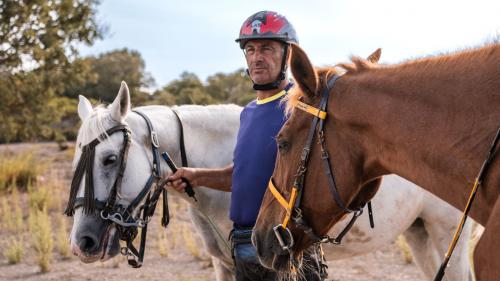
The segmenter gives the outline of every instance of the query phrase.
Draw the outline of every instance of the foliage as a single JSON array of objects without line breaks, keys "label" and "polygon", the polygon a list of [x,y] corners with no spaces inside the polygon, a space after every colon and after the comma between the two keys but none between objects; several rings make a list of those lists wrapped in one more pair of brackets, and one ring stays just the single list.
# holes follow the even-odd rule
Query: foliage
[{"label": "foliage", "polygon": [[75,45],[79,43],[91,44],[102,36],[104,29],[98,26],[95,16],[98,0],[51,0],[47,1],[35,0],[2,0],[0,4],[0,68],[0,135],[0,142],[54,139],[56,130],[51,126],[59,122],[66,112],[60,109],[61,103],[68,104],[67,100],[57,99],[60,93],[64,91],[66,84],[71,85],[79,84],[83,81],[91,80],[88,62],[77,59],[77,53]]},{"label": "foliage", "polygon": [[89,98],[89,97],[109,103],[113,101],[120,86],[121,81],[126,81],[132,97],[133,102],[141,104],[148,99],[148,94],[142,91],[142,89],[153,85],[154,81],[150,75],[145,72],[145,64],[139,52],[126,49],[112,51],[102,54],[97,57],[92,57],[86,58],[91,67],[90,71],[95,79],[90,80],[86,83],[80,84],[80,88],[76,87],[68,88],[64,95],[70,97],[76,98],[78,94],[82,94]]},{"label": "foliage", "polygon": [[70,49],[72,55],[77,53],[74,45],[78,42],[91,44],[97,39],[101,37],[104,30],[99,27],[95,17],[98,1],[94,0],[1,0],[0,5],[0,43],[0,65],[3,71],[15,71],[25,67],[29,64],[34,68],[53,69],[68,64],[68,55],[66,50]]},{"label": "foliage", "polygon": [[220,102],[229,103],[233,103],[241,105],[245,105],[252,100],[255,99],[255,93],[252,89],[252,84],[250,79],[246,75],[244,69],[240,69],[228,74],[218,73],[207,78],[207,83],[206,90],[207,94],[213,97]]},{"label": "foliage", "polygon": [[180,78],[173,81],[160,90],[155,92],[152,98],[148,103],[153,104],[173,105],[176,104],[198,104],[202,105],[218,103],[235,103],[240,105],[244,105],[255,98],[255,94],[252,89],[251,81],[246,77],[243,69],[239,69],[229,74],[218,73],[207,78],[207,82],[205,86],[198,77],[194,73],[184,72],[180,75]]}]

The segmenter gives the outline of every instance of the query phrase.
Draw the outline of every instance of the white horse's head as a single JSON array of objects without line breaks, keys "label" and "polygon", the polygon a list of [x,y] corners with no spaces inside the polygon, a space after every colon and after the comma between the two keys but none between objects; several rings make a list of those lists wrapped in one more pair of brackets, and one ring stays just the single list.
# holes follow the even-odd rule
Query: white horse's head
[{"label": "white horse's head", "polygon": [[[79,130],[73,164],[73,169],[77,169],[77,164],[81,162],[80,158],[86,156],[82,151],[85,146],[96,139],[101,141],[94,147],[93,160],[88,162],[92,165],[85,171],[91,170],[93,175],[89,178],[93,184],[93,198],[102,202],[107,202],[112,187],[117,179],[123,156],[122,149],[125,144],[125,133],[120,131],[106,135],[106,131],[118,125],[125,125],[131,130],[130,143],[121,185],[117,191],[116,202],[126,207],[137,195],[144,186],[151,172],[150,153],[146,148],[148,130],[133,121],[125,122],[127,115],[130,111],[130,95],[126,83],[122,82],[120,89],[113,103],[107,107],[101,106],[93,108],[91,104],[85,97],[81,96],[78,106],[78,113],[83,123]],[[108,220],[101,219],[99,208],[90,211],[82,208],[82,204],[76,204],[74,211],[74,220],[70,238],[72,252],[84,262],[89,263],[99,260],[104,261],[118,254],[120,250],[118,233],[115,226]],[[76,183],[76,198],[82,198],[89,193],[85,192],[86,185],[86,178],[88,173],[84,171],[80,184]]]}]

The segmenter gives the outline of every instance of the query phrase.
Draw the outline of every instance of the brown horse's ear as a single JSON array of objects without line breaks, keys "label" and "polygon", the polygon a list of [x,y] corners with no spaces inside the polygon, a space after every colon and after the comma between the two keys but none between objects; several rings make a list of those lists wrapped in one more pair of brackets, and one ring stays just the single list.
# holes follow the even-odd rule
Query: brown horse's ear
[{"label": "brown horse's ear", "polygon": [[291,71],[296,82],[305,95],[314,96],[317,90],[318,84],[318,76],[305,52],[296,44],[291,43],[291,47],[292,51],[291,55],[290,64]]},{"label": "brown horse's ear", "polygon": [[376,63],[378,62],[381,56],[381,48],[379,48],[375,51],[370,55],[369,55],[367,59],[369,62]]}]

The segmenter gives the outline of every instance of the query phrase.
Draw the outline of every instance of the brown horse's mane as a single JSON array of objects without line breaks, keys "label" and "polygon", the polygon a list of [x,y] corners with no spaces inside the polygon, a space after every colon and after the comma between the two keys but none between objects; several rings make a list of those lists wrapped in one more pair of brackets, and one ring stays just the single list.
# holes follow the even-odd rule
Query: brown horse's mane
[{"label": "brown horse's mane", "polygon": [[[353,56],[350,63],[340,63],[334,66],[315,68],[319,81],[320,89],[323,88],[330,77],[335,74],[340,75],[340,74],[354,76],[369,72],[378,69],[385,69],[389,71],[389,75],[395,74],[404,71],[413,71],[421,73],[426,73],[430,77],[437,71],[446,71],[447,66],[444,62],[450,62],[462,65],[463,67],[457,69],[462,72],[455,75],[467,75],[468,72],[476,70],[473,67],[481,67],[477,63],[478,59],[483,60],[487,59],[496,51],[500,51],[500,44],[496,42],[479,47],[468,49],[446,54],[440,54],[409,60],[398,64],[388,65],[384,65],[373,63],[361,57]],[[285,113],[290,114],[294,107],[303,95],[303,93],[299,87],[294,87],[290,92],[283,100],[286,105]]]},{"label": "brown horse's mane", "polygon": [[[319,80],[319,84],[322,87],[326,86],[327,81],[334,75],[339,75],[343,73],[355,73],[370,69],[376,67],[376,65],[366,60],[359,57],[352,57],[351,59],[352,63],[344,63],[338,64],[334,66],[328,66],[319,68],[315,68]],[[286,105],[285,111],[287,115],[291,113],[293,109],[302,96],[303,94],[299,87],[295,87],[290,90],[290,93],[286,95],[282,102],[287,104]]]}]

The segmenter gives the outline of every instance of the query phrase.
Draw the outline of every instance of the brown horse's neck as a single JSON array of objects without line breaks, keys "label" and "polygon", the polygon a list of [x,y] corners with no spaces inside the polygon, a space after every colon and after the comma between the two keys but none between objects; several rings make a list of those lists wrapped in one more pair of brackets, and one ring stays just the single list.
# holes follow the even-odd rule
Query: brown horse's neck
[{"label": "brown horse's neck", "polygon": [[[460,209],[464,207],[475,177],[479,171],[494,136],[500,124],[500,44],[455,55],[426,59],[396,66],[373,69],[345,76],[338,83],[333,101],[333,110],[337,119],[351,128],[352,136],[362,146],[365,162],[365,175],[376,177],[384,174],[395,173],[425,188]],[[499,193],[500,179],[500,156],[496,157],[486,180],[476,197],[475,207],[472,212],[472,217],[484,224]]]}]

